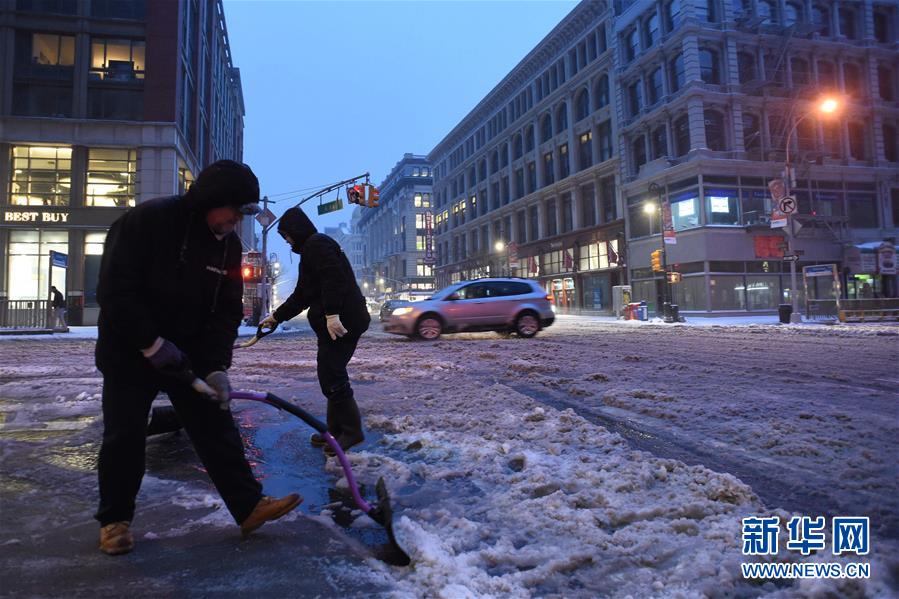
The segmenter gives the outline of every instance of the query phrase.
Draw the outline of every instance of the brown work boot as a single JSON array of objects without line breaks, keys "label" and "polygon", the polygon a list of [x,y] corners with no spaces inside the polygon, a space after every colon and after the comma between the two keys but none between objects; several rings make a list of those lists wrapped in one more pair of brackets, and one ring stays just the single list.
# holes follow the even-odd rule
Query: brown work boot
[{"label": "brown work boot", "polygon": [[252,512],[240,525],[242,536],[246,537],[251,533],[262,526],[265,522],[275,520],[285,515],[299,505],[303,501],[299,494],[293,493],[283,498],[277,499],[266,496],[262,497]]},{"label": "brown work boot", "polygon": [[101,527],[100,532],[100,542],[99,546],[101,551],[109,555],[118,555],[127,553],[133,550],[134,546],[134,541],[132,533],[130,531],[130,522],[126,521],[120,521]]}]

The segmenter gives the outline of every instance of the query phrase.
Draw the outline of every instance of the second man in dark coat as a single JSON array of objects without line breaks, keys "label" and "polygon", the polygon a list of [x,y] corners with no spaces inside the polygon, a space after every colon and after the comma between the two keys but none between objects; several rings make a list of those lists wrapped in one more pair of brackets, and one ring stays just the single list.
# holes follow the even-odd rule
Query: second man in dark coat
[{"label": "second man in dark coat", "polygon": [[[291,247],[292,251],[301,256],[300,273],[295,292],[261,324],[269,326],[288,320],[308,308],[308,320],[317,337],[317,374],[321,389],[327,400],[327,428],[345,451],[364,440],[360,414],[347,373],[347,366],[354,353],[361,335],[368,329],[370,319],[365,300],[357,284],[350,264],[338,243],[329,236],[319,233],[309,218],[298,207],[286,211],[279,222],[278,231]],[[314,446],[325,446],[324,439],[318,434],[313,434],[311,441]]]}]

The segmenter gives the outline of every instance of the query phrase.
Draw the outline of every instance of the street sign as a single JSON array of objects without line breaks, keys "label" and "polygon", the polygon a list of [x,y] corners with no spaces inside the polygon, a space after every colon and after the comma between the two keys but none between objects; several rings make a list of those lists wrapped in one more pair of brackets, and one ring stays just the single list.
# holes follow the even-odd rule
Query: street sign
[{"label": "street sign", "polygon": [[67,254],[51,250],[49,253],[51,260],[51,265],[56,267],[67,268],[68,257]]},{"label": "street sign", "polygon": [[817,265],[813,266],[805,267],[804,271],[806,276],[827,276],[832,274],[835,267],[831,263],[826,265]]},{"label": "street sign", "polygon": [[266,206],[263,211],[256,215],[255,217],[257,221],[264,229],[273,223],[276,217]]},{"label": "street sign", "polygon": [[795,254],[785,254],[782,259],[783,261],[788,262],[795,262],[799,260],[799,256]]},{"label": "street sign", "polygon": [[327,202],[319,205],[318,208],[318,214],[320,215],[341,210],[343,207],[343,201],[339,198],[331,202]]},{"label": "street sign", "polygon": [[797,218],[791,218],[791,224],[790,222],[791,229],[792,236],[796,236],[803,226]]},{"label": "street sign", "polygon": [[795,197],[791,196],[787,196],[778,201],[778,205],[779,211],[783,213],[789,215],[796,211],[797,205]]}]

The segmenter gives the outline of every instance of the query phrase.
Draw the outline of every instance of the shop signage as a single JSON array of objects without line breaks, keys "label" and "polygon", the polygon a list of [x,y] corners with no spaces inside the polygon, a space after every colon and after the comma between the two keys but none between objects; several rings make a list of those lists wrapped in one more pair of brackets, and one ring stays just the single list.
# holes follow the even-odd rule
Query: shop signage
[{"label": "shop signage", "polygon": [[860,267],[856,274],[864,273],[873,274],[877,271],[877,258],[876,254],[869,252],[863,252],[860,256]]},{"label": "shop signage", "polygon": [[432,264],[435,262],[433,233],[433,215],[431,211],[427,211],[424,215],[425,219],[425,255],[424,262],[427,264]]},{"label": "shop signage", "polygon": [[67,223],[70,215],[66,212],[7,210],[4,216],[4,222],[43,223]]},{"label": "shop signage", "polygon": [[896,256],[894,247],[888,246],[885,245],[878,249],[878,272],[882,275],[893,275],[897,274],[896,260]]},{"label": "shop signage", "polygon": [[516,242],[510,242],[507,247],[508,253],[508,260],[510,268],[519,268],[518,248]]},{"label": "shop signage", "polygon": [[809,277],[824,276],[829,276],[834,273],[835,265],[831,264],[821,265],[809,266],[804,268],[804,272],[805,276]]},{"label": "shop signage", "polygon": [[662,203],[662,213],[664,230],[663,233],[663,243],[673,245],[677,243],[676,234],[673,224],[670,204],[667,200]]}]

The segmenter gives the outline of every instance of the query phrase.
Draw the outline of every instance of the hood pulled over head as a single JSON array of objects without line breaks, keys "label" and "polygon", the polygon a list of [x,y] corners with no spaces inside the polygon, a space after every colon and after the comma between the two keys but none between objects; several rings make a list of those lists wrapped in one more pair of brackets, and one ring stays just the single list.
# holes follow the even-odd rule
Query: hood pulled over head
[{"label": "hood pulled over head", "polygon": [[289,235],[292,241],[291,250],[296,253],[301,253],[301,249],[309,237],[318,232],[315,226],[305,213],[298,207],[292,207],[285,212],[278,224],[278,231],[282,236]]},{"label": "hood pulled over head", "polygon": [[207,212],[212,209],[232,205],[244,214],[257,214],[260,210],[258,203],[260,198],[259,182],[252,170],[245,164],[230,160],[220,160],[203,169],[186,193],[185,197],[192,209],[202,212]]}]

